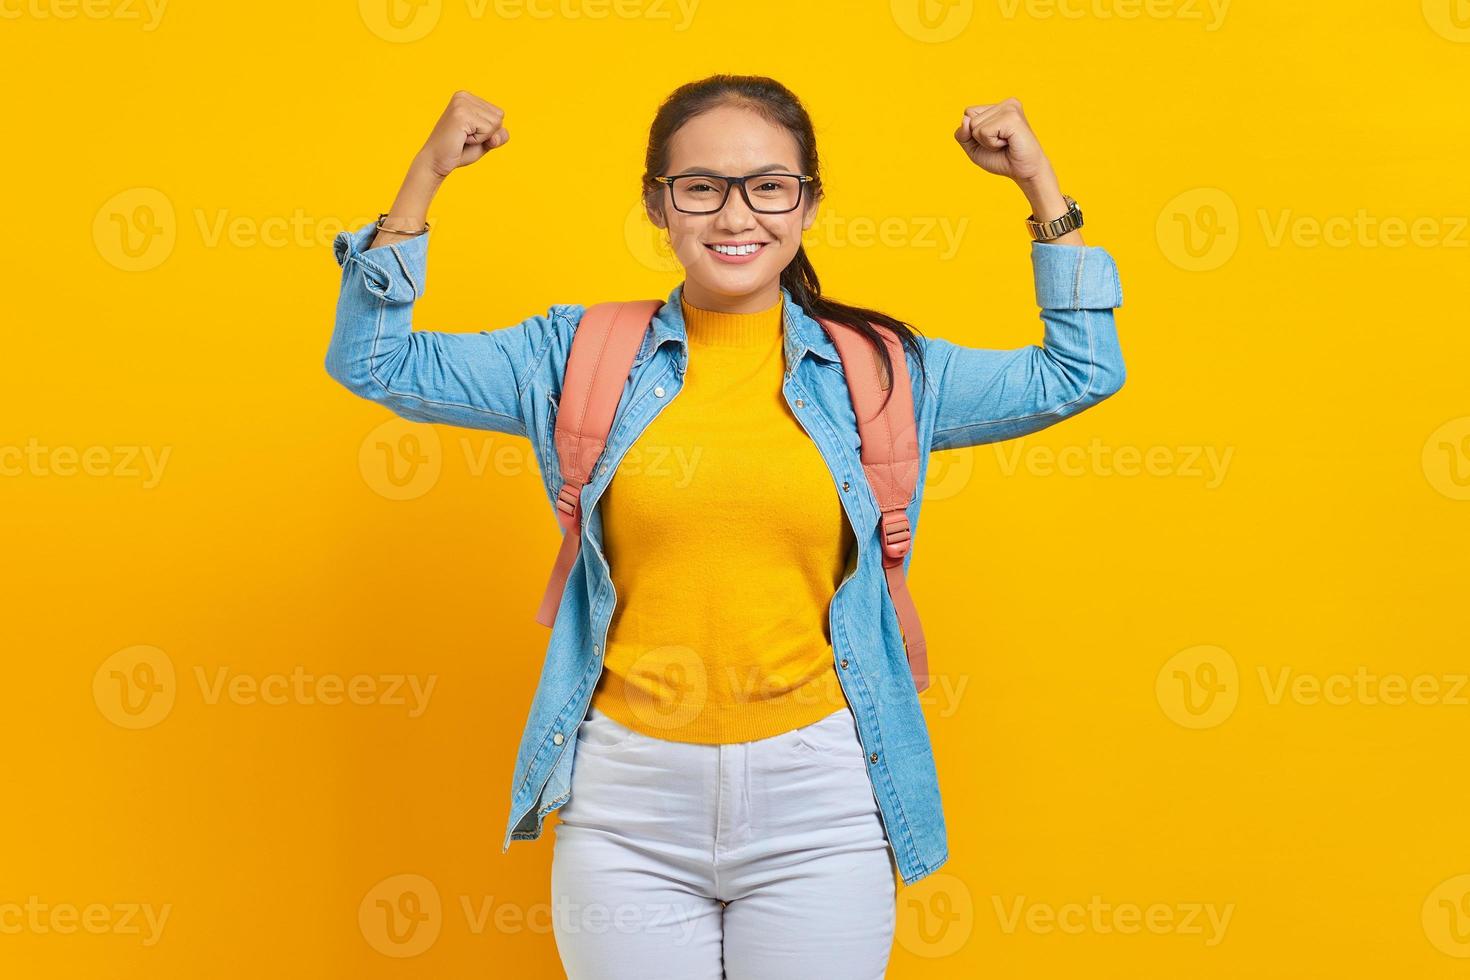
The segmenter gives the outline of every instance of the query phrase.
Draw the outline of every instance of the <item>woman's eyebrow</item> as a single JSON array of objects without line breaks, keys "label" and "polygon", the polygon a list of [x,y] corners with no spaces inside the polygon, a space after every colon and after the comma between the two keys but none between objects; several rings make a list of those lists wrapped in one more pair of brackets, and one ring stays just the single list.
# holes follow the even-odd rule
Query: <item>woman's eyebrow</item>
[{"label": "woman's eyebrow", "polygon": [[[772,172],[795,173],[787,165],[771,163],[763,165],[748,172],[744,177],[762,173]],[[677,172],[684,173],[717,176],[723,175],[720,171],[705,167],[693,166]]]}]

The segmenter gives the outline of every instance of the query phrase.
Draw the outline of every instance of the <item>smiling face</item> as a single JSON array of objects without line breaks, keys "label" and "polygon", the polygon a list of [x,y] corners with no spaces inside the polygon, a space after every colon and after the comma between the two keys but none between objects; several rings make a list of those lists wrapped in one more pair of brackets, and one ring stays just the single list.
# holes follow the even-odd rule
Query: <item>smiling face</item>
[{"label": "smiling face", "polygon": [[[692,307],[722,312],[737,313],[759,312],[774,305],[780,297],[780,275],[801,246],[801,233],[814,223],[817,209],[809,182],[803,189],[801,206],[784,214],[763,214],[750,210],[738,189],[732,186],[725,206],[716,214],[687,214],[674,209],[667,186],[661,185],[661,208],[650,212],[650,218],[658,228],[666,228],[673,249],[685,271],[684,297]],[[763,172],[804,173],[797,144],[791,134],[751,110],[723,105],[691,118],[670,138],[667,174],[702,172],[739,176]],[[710,247],[716,243],[733,244],[756,243],[760,246],[751,255],[724,257]]]}]

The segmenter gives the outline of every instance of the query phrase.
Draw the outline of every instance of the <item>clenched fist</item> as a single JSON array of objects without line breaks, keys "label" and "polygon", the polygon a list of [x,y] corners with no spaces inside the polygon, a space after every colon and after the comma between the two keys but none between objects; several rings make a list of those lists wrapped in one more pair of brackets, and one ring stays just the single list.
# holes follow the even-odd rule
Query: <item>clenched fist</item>
[{"label": "clenched fist", "polygon": [[1020,183],[1035,180],[1042,176],[1050,165],[1022,110],[1020,102],[1013,97],[996,104],[969,106],[964,111],[964,119],[953,136],[974,163],[991,173],[1010,178]]},{"label": "clenched fist", "polygon": [[457,91],[453,96],[419,153],[420,158],[433,174],[442,179],[456,169],[476,162],[492,149],[505,145],[510,134],[503,124],[505,113],[503,109],[466,91]]}]

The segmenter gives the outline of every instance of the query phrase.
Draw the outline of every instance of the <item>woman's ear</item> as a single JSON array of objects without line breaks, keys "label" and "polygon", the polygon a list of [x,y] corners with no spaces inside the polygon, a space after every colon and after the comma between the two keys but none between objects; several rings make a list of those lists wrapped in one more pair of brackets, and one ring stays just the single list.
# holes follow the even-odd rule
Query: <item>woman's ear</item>
[{"label": "woman's ear", "polygon": [[664,229],[668,226],[661,209],[655,209],[650,207],[645,200],[645,211],[648,216],[650,221],[656,228]]},{"label": "woman's ear", "polygon": [[819,205],[819,202],[811,202],[805,208],[802,226],[803,230],[809,230],[815,222]]}]

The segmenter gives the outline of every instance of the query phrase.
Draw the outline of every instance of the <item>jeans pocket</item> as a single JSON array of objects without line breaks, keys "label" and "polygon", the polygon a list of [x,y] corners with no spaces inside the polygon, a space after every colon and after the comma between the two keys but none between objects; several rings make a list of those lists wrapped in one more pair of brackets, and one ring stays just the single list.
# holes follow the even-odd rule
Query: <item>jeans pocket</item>
[{"label": "jeans pocket", "polygon": [[598,708],[592,707],[577,728],[576,743],[578,749],[588,748],[595,751],[614,749],[633,739],[637,732],[620,723]]},{"label": "jeans pocket", "polygon": [[798,754],[833,765],[867,768],[863,748],[858,737],[853,717],[849,709],[842,708],[817,721],[793,730],[793,735]]}]

